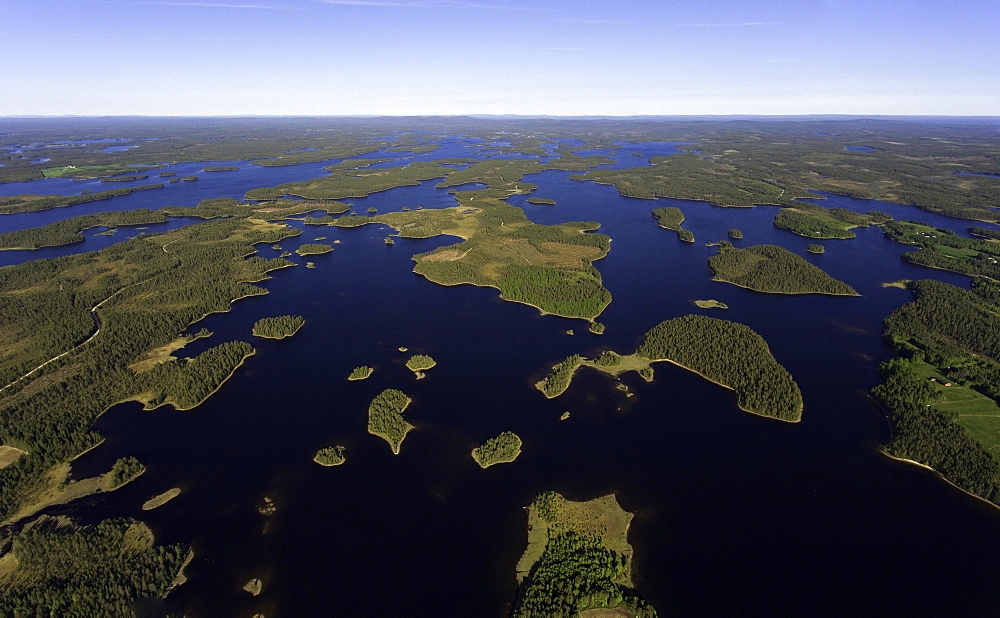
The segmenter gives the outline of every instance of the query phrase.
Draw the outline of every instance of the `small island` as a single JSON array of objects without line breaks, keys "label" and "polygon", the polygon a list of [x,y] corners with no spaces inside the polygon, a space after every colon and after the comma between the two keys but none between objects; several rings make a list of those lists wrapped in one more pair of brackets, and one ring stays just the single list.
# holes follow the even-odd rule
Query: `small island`
[{"label": "small island", "polygon": [[323,466],[337,466],[343,464],[346,460],[344,454],[346,447],[339,445],[331,445],[318,450],[313,459],[313,461]]},{"label": "small island", "polygon": [[695,300],[694,304],[700,308],[712,308],[729,309],[728,305],[720,301],[713,299],[708,299],[706,300]]},{"label": "small island", "polygon": [[727,240],[718,245],[718,254],[709,258],[708,263],[714,279],[761,292],[781,294],[817,294],[859,296],[858,292],[851,286],[832,277],[800,256],[776,245],[757,245],[742,249],[735,248]]},{"label": "small island", "polygon": [[826,251],[824,245],[815,243],[811,243],[806,248],[807,252],[814,254],[822,254]]},{"label": "small island", "polygon": [[685,216],[680,208],[676,207],[665,207],[652,210],[651,213],[661,227],[675,231],[680,231]]},{"label": "small island", "polygon": [[739,229],[733,228],[728,231],[728,235],[731,239],[738,240],[743,239],[743,232]]},{"label": "small island", "polygon": [[160,507],[176,497],[181,493],[181,489],[176,487],[175,487],[153,497],[146,501],[142,506],[142,510],[151,510]]},{"label": "small island", "polygon": [[415,374],[418,379],[425,377],[424,371],[436,366],[436,362],[431,356],[420,354],[416,354],[406,361],[406,366]]},{"label": "small island", "polygon": [[478,465],[484,469],[496,464],[514,462],[521,452],[522,441],[519,436],[509,431],[504,431],[497,436],[489,439],[482,445],[473,449],[471,455]]},{"label": "small island", "polygon": [[302,256],[327,253],[333,251],[333,247],[331,245],[320,243],[304,243],[294,252]]},{"label": "small island", "polygon": [[354,381],[367,379],[370,375],[371,376],[374,370],[372,367],[364,366],[360,366],[353,369],[348,377],[348,381]]},{"label": "small island", "polygon": [[556,201],[553,199],[534,197],[530,197],[526,199],[527,203],[538,205],[555,205]]},{"label": "small island", "polygon": [[616,376],[628,371],[637,371],[647,382],[653,378],[651,363],[666,361],[681,367],[735,392],[740,409],[758,415],[790,422],[800,421],[803,404],[800,389],[789,373],[774,358],[763,338],[744,324],[692,314],[662,322],[646,333],[639,348],[632,355],[621,355],[609,350],[593,361],[574,354],[552,367],[551,373],[535,385],[548,399],[561,395],[569,386],[578,368],[585,365]]},{"label": "small island", "polygon": [[300,330],[306,320],[301,316],[284,315],[284,316],[267,317],[258,320],[253,327],[252,332],[253,336],[272,339],[281,339],[292,336]]},{"label": "small island", "polygon": [[388,442],[394,454],[399,454],[402,441],[410,430],[415,427],[404,420],[402,414],[411,401],[409,397],[400,391],[393,389],[386,389],[374,398],[369,407],[368,432],[384,439]]},{"label": "small island", "polygon": [[520,587],[512,616],[571,616],[586,615],[654,617],[657,612],[634,590],[631,578],[632,549],[627,540],[628,530],[633,515],[622,510],[613,494],[585,502],[573,502],[554,492],[545,492],[536,497],[527,509],[528,545],[517,566],[517,577]]},{"label": "small island", "polygon": [[211,166],[203,168],[203,172],[216,172],[235,171],[239,170],[239,167],[233,166]]},{"label": "small island", "polygon": [[595,321],[590,323],[588,329],[591,333],[598,334],[603,334],[605,330],[605,325],[601,323]]}]

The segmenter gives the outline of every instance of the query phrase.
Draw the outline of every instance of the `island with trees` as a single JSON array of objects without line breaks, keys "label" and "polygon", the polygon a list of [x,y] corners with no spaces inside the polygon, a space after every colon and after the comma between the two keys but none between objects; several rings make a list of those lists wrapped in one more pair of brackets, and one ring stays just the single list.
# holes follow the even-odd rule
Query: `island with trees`
[{"label": "island with trees", "polygon": [[549,398],[559,396],[568,388],[577,369],[582,366],[588,366],[616,376],[627,371],[637,371],[647,381],[652,378],[650,364],[666,360],[735,392],[740,409],[762,416],[797,423],[801,418],[803,403],[800,389],[789,373],[774,358],[762,337],[744,324],[693,314],[662,322],[647,332],[635,353],[628,355],[607,351],[595,360],[588,360],[579,355],[570,356],[553,367],[551,373],[535,386]]},{"label": "island with trees", "polygon": [[386,389],[374,398],[369,407],[368,416],[368,432],[384,439],[390,446],[394,454],[399,455],[400,447],[406,435],[414,426],[408,423],[403,417],[403,413],[411,401],[409,397],[400,391],[393,389]]},{"label": "island with trees", "polygon": [[272,339],[281,339],[293,336],[299,331],[304,324],[305,320],[303,316],[286,315],[281,316],[267,317],[259,319],[254,325],[252,331],[253,336]]},{"label": "island with trees", "polygon": [[301,256],[321,254],[328,253],[333,251],[332,245],[321,243],[304,243],[294,252]]},{"label": "island with trees", "polygon": [[528,508],[528,545],[517,566],[518,592],[512,616],[623,615],[647,618],[656,616],[655,610],[635,591],[632,579],[632,549],[627,540],[628,530],[633,515],[622,510],[613,494],[585,502],[569,501],[556,492],[546,492],[538,495]]},{"label": "island with trees", "polygon": [[892,440],[884,447],[887,454],[931,467],[962,489],[1000,506],[1000,399],[1000,284],[976,280],[969,291],[937,281],[907,281],[906,286],[917,298],[887,316],[884,325],[884,337],[902,357],[884,362],[882,369],[884,381],[871,392],[886,411],[893,426]]},{"label": "island with trees", "polygon": [[859,295],[853,287],[832,277],[803,258],[781,247],[774,245],[757,245],[741,249],[736,248],[726,241],[718,247],[718,254],[709,258],[708,263],[714,279],[761,292],[783,294],[819,294],[855,296]]},{"label": "island with trees", "polygon": [[367,379],[373,373],[374,369],[368,366],[360,366],[353,369],[349,375],[348,378],[349,381],[354,381]]},{"label": "island with trees", "polygon": [[406,362],[407,368],[414,372],[417,378],[422,378],[426,375],[423,372],[432,368],[437,364],[433,358],[427,355],[419,354],[414,354]]},{"label": "island with trees", "polygon": [[843,208],[827,208],[807,202],[802,202],[794,208],[785,208],[778,212],[774,220],[775,227],[787,230],[799,235],[819,239],[851,239],[857,237],[851,228],[885,224],[893,219],[888,214],[878,211],[870,211],[864,214]]},{"label": "island with trees", "polygon": [[936,228],[922,223],[910,221],[897,221],[884,225],[883,230],[885,236],[897,242],[918,246],[920,250],[905,253],[901,256],[903,260],[917,265],[951,271],[966,275],[982,277],[1000,281],[1000,244],[989,240],[964,238],[945,228]]},{"label": "island with trees", "polygon": [[489,439],[480,446],[473,449],[471,455],[478,465],[484,469],[496,464],[514,462],[521,452],[522,441],[519,436],[509,431],[505,431],[494,437]]},{"label": "island with trees", "polygon": [[339,445],[331,445],[318,450],[313,459],[314,462],[324,466],[335,466],[342,465],[346,460],[344,454],[346,447]]}]

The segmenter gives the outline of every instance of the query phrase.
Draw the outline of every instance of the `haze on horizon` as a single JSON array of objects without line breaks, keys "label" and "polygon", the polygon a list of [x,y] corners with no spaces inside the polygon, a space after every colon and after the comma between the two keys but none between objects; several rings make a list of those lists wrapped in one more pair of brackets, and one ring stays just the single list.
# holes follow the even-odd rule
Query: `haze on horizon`
[{"label": "haze on horizon", "polygon": [[761,2],[728,0],[698,2],[539,0],[6,0],[0,32],[7,45],[0,84],[0,115],[446,115],[469,114],[577,115],[840,114],[1000,116],[1000,4],[992,0],[941,0],[927,3],[898,0],[810,0]]}]

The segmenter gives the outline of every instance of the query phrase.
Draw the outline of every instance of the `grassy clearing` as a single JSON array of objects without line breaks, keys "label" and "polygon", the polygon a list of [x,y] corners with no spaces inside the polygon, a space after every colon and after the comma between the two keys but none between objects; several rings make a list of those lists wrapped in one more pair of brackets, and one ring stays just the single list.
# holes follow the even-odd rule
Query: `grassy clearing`
[{"label": "grassy clearing", "polygon": [[995,401],[975,390],[953,382],[944,376],[932,365],[925,363],[913,363],[912,367],[919,379],[930,381],[934,379],[933,386],[937,392],[938,399],[930,405],[936,410],[954,415],[958,424],[964,428],[973,438],[982,444],[995,458],[1000,459],[1000,409]]}]

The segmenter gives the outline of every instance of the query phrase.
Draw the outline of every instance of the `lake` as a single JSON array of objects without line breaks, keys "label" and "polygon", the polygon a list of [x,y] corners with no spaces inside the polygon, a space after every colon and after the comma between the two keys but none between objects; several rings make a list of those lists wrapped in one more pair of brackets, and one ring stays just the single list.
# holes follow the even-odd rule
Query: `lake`
[{"label": "lake", "polygon": [[[307,226],[302,235],[279,243],[285,251],[323,236],[340,242],[331,253],[300,258],[262,284],[272,293],[237,301],[229,313],[212,315],[189,328],[215,333],[178,352],[186,356],[234,338],[251,341],[258,352],[205,404],[185,413],[167,407],[147,413],[134,403],[115,406],[94,424],[107,440],[74,463],[78,478],[106,471],[119,456],[135,455],[148,471],[118,491],[50,510],[91,520],[130,515],[149,523],[160,542],[189,542],[196,553],[185,584],[148,610],[193,615],[505,615],[516,597],[515,565],[526,544],[526,506],[540,491],[555,490],[580,501],[615,492],[624,509],[636,513],[631,530],[637,588],[663,614],[984,614],[999,605],[1000,512],[943,482],[932,472],[889,459],[877,450],[890,436],[885,417],[864,394],[879,382],[878,364],[892,355],[881,339],[881,320],[912,295],[881,283],[928,277],[967,287],[969,277],[907,264],[898,257],[911,248],[886,240],[877,228],[859,229],[857,239],[824,241],[826,254],[806,254],[810,240],[772,226],[776,207],[720,208],[694,201],[625,199],[612,187],[570,180],[574,172],[548,171],[524,177],[557,205],[528,205],[522,195],[508,199],[538,224],[593,220],[612,238],[610,254],[596,263],[614,300],[604,313],[605,335],[590,334],[585,321],[540,315],[534,308],[500,300],[495,289],[439,286],[413,273],[412,255],[460,240],[448,237],[383,243],[392,230],[380,224],[348,229]],[[565,395],[549,401],[532,386],[553,364],[575,352],[593,356],[608,348],[629,354],[652,325],[691,312],[743,322],[761,334],[801,387],[805,403],[802,423],[788,424],[741,412],[732,393],[680,368],[660,362],[649,385],[633,374],[621,378],[635,396],[626,397],[605,374],[583,369]],[[731,227],[744,232],[736,245],[781,244],[858,289],[862,297],[786,296],[757,293],[711,279],[706,262]],[[321,175],[323,163],[268,169],[238,161],[171,165],[180,177],[208,165],[239,165],[240,171],[199,174],[202,180],[79,206],[0,218],[27,227],[96,210],[195,204],[205,197],[240,197],[246,189]],[[384,388],[398,388],[414,398],[405,416],[415,426],[396,457],[382,439],[366,434],[367,403]],[[357,211],[451,206],[455,200],[433,180],[352,200]],[[507,429],[524,439],[523,454],[513,463],[480,469],[469,455],[473,447]],[[958,230],[979,223],[936,217],[910,207],[826,195],[822,205],[884,212]],[[256,319],[283,314],[302,314],[307,322],[294,338],[278,341],[250,337]],[[654,223],[650,209],[679,205],[697,242],[687,244]],[[439,150],[392,162],[478,156],[479,141],[452,135]],[[675,152],[671,143],[620,146],[615,166],[646,165],[649,156]],[[347,463],[327,469],[310,461],[318,448],[345,444]],[[420,381],[402,363],[413,353],[429,354],[439,363]],[[181,487],[182,495],[154,511],[141,511],[143,501],[172,487]],[[78,190],[74,181],[49,180],[32,183],[32,192]],[[51,251],[88,250],[121,237],[88,236],[87,243]],[[351,368],[365,364],[376,368],[366,381],[347,382]],[[255,599],[241,589],[254,576],[263,580],[263,593]],[[723,300],[731,309],[698,309],[694,299]],[[266,496],[278,507],[269,519],[257,512]],[[274,258],[281,252],[260,244],[259,255]]]}]

